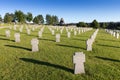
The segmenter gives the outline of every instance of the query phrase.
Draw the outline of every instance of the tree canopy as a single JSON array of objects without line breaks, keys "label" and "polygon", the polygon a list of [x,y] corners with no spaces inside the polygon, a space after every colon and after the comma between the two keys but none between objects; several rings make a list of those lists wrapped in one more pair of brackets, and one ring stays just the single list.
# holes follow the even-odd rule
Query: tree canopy
[{"label": "tree canopy", "polygon": [[87,24],[83,22],[79,22],[77,25],[77,27],[87,27],[88,25]]},{"label": "tree canopy", "polygon": [[98,22],[96,21],[98,20],[93,20],[92,24],[91,22],[91,27],[95,28],[99,28],[100,26]]},{"label": "tree canopy", "polygon": [[32,13],[28,12],[26,16],[26,20],[29,22],[32,21],[33,18]]}]

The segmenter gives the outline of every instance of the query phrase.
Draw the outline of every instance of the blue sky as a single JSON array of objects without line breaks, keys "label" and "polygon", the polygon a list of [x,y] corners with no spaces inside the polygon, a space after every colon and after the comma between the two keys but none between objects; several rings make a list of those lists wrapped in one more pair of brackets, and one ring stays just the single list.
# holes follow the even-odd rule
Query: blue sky
[{"label": "blue sky", "polygon": [[35,16],[39,14],[41,14],[45,17],[46,14],[56,15],[60,18],[64,18],[64,20],[66,23],[77,22],[83,21],[86,22],[91,22],[95,19],[100,22],[109,22],[111,21],[116,22],[120,21],[120,0],[0,0],[0,14],[3,17],[6,12],[14,13],[15,10],[20,10],[24,12],[25,13],[29,12],[33,13],[33,16]]}]

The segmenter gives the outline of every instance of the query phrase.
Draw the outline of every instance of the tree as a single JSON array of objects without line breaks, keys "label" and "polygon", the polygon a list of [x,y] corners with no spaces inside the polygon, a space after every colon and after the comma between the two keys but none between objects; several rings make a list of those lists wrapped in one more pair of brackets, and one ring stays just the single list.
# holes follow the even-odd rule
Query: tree
[{"label": "tree", "polygon": [[51,15],[47,14],[46,17],[46,24],[50,25],[51,23],[52,25],[52,19]]},{"label": "tree", "polygon": [[43,24],[44,23],[44,19],[42,15],[37,15],[39,16],[35,16],[33,20],[34,23],[37,24]]},{"label": "tree", "polygon": [[77,25],[77,27],[87,27],[87,24],[83,22],[79,22]]},{"label": "tree", "polygon": [[19,21],[17,22],[24,23],[25,23],[25,15],[22,11],[18,10],[20,11],[15,11],[15,18]]},{"label": "tree", "polygon": [[59,23],[59,20],[57,16],[52,16],[52,24],[55,25]]},{"label": "tree", "polygon": [[60,20],[60,24],[59,22],[60,26],[61,26],[65,24],[64,19],[62,17]]},{"label": "tree", "polygon": [[95,28],[99,28],[100,25],[99,24],[97,21],[98,20],[93,20],[92,24],[91,22],[91,27]]},{"label": "tree", "polygon": [[5,23],[9,23],[13,21],[14,19],[14,14],[10,13],[12,14],[9,13],[6,13],[4,17],[4,21]]},{"label": "tree", "polygon": [[37,17],[39,21],[39,24],[43,24],[44,23],[44,19],[42,15],[38,15]]},{"label": "tree", "polygon": [[2,22],[2,18],[0,14],[0,22]]},{"label": "tree", "polygon": [[103,28],[107,28],[107,23],[103,22],[104,23],[100,23],[100,27]]},{"label": "tree", "polygon": [[36,17],[34,17],[33,21],[35,24],[39,24],[39,19]]},{"label": "tree", "polygon": [[26,20],[29,22],[32,21],[33,18],[32,13],[28,12],[26,16]]}]

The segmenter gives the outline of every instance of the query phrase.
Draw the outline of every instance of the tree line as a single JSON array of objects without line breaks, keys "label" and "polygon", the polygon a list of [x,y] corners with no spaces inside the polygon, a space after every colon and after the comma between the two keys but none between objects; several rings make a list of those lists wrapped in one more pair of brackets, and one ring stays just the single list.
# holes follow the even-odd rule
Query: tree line
[{"label": "tree line", "polygon": [[98,28],[102,28],[107,29],[105,28],[110,29],[120,29],[120,22],[99,22],[96,20],[94,20],[90,23],[80,22],[75,25],[78,27],[89,27]]},{"label": "tree line", "polygon": [[0,14],[0,22],[4,21],[2,22],[6,23],[10,23],[14,22],[19,23],[28,23],[33,22],[35,24],[40,24],[55,25],[61,25],[59,26],[66,25],[64,26],[72,25],[76,25],[78,27],[86,27],[101,28],[116,29],[120,29],[120,22],[98,22],[97,20],[93,20],[91,23],[79,22],[76,24],[77,23],[71,24],[65,24],[64,20],[62,17],[59,21],[59,18],[55,15],[46,14],[46,15],[45,19],[42,14],[40,14],[34,17],[33,16],[31,12],[29,12],[26,14],[20,10],[17,10],[13,13],[7,13],[5,14],[3,20]]},{"label": "tree line", "polygon": [[[25,23],[29,22],[27,23],[33,22],[35,24],[44,24],[46,19],[46,24],[51,25],[55,25],[59,24],[59,19],[56,15],[52,15],[48,14],[46,15],[45,20],[42,14],[40,14],[34,17],[33,16],[31,12],[29,12],[26,14],[20,10],[17,10],[13,13],[7,13],[5,14],[3,20],[0,14],[0,21],[4,20],[2,21],[5,23],[9,23],[16,22],[21,23]],[[62,18],[61,19],[62,21]]]}]

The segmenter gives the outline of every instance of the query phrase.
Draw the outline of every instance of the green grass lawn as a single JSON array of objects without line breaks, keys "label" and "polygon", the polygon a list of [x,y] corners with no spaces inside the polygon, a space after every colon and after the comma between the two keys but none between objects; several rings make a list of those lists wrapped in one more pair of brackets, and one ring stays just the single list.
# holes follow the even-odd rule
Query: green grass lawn
[{"label": "green grass lawn", "polygon": [[[120,39],[117,39],[104,31],[105,30],[99,30],[95,41],[93,45],[93,51],[87,52],[86,49],[86,40],[93,34],[95,30],[94,29],[76,36],[73,36],[73,32],[70,39],[68,39],[66,33],[65,28],[63,33],[61,36],[61,42],[56,44],[55,40],[55,36],[52,36],[51,33],[47,27],[45,27],[43,34],[43,38],[39,39],[39,52],[31,52],[31,44],[30,42],[32,38],[36,38],[38,33],[39,29],[38,29],[33,32],[31,32],[31,35],[27,35],[25,28],[24,30],[21,34],[21,42],[19,43],[15,43],[14,40],[14,33],[19,31],[17,31],[11,30],[11,35],[10,39],[6,38],[5,35],[5,30],[7,29],[0,29],[0,80],[120,80]],[[74,66],[72,60],[72,58],[75,52],[80,52],[82,51],[86,55],[85,70],[86,74],[80,74],[76,75],[72,72],[74,72]],[[59,31],[55,32],[58,33]]]}]

